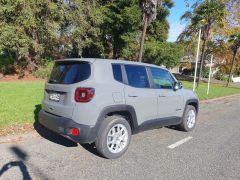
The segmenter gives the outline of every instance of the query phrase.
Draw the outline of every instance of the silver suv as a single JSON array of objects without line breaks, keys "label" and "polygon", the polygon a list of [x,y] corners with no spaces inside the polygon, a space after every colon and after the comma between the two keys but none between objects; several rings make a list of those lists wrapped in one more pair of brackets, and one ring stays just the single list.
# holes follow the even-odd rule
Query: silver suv
[{"label": "silver suv", "polygon": [[125,153],[129,145],[131,139],[131,135],[145,130],[167,126],[176,125],[184,131],[191,131],[195,127],[198,110],[198,99],[195,94],[191,91],[183,89],[182,86],[168,70],[155,65],[121,60],[91,59],[64,59],[56,61],[50,77],[45,86],[45,92],[41,110],[39,116],[39,122],[49,129],[76,142],[83,143],[94,143],[99,153],[103,156],[110,159],[119,157]]}]

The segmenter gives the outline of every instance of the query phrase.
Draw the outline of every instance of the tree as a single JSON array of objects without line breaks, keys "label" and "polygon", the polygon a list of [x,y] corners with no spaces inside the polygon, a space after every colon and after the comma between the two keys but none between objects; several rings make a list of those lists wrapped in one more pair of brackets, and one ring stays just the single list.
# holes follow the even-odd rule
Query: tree
[{"label": "tree", "polygon": [[[142,28],[141,13],[141,9],[139,5],[139,0],[133,0],[129,1],[123,0],[117,0],[119,1],[105,2],[102,8],[104,11],[104,21],[101,26],[102,32],[102,39],[104,46],[104,57],[109,58],[118,58],[132,60],[136,60],[139,56],[139,51],[141,39]],[[151,41],[166,42],[168,33],[169,26],[166,18],[169,14],[169,10],[173,5],[172,0],[162,0],[162,6],[157,6],[157,15],[155,20],[148,25],[146,37],[146,41],[150,42]],[[143,56],[144,61],[148,61],[147,56]]]},{"label": "tree", "polygon": [[180,61],[184,54],[184,48],[182,44],[178,43],[170,43],[166,42],[162,43],[155,41],[147,41],[145,44],[145,53],[144,58],[148,60],[149,63],[157,64],[159,65],[163,65],[167,68],[172,68],[177,66],[180,62]]},{"label": "tree", "polygon": [[199,4],[194,4],[193,8],[194,6],[193,12],[185,12],[185,13],[182,17],[182,19],[189,21],[189,24],[179,37],[179,40],[187,40],[192,37],[196,35],[200,28],[201,28],[202,32],[202,36],[201,37],[203,42],[202,44],[201,53],[200,64],[201,62],[198,78],[198,83],[199,85],[202,76],[202,72],[204,65],[205,53],[207,42],[209,38],[213,28],[215,28],[223,26],[224,20],[226,16],[225,5],[223,1],[221,0],[206,0]]},{"label": "tree", "polygon": [[[42,65],[43,59],[50,59],[70,57],[86,57],[107,58],[136,60],[139,55],[142,27],[142,11],[139,5],[139,0],[133,0],[129,1],[123,0],[91,0],[87,1],[83,0],[57,0],[53,1],[45,0],[40,0],[36,2],[32,0],[27,1],[23,0],[13,1],[15,0],[4,0],[0,2],[0,42],[0,52],[16,58],[15,64],[23,70],[28,69],[32,71]],[[156,17],[151,17],[154,21],[148,20],[148,25],[145,38],[148,45],[142,50],[145,52],[143,57],[145,62],[153,62],[170,67],[179,61],[174,55],[166,56],[163,51],[163,47],[166,46],[166,51],[177,51],[180,49],[171,43],[166,43],[167,39],[169,26],[166,19],[169,14],[169,10],[173,5],[172,0],[162,0],[162,6],[156,6],[155,13]],[[155,48],[159,48],[159,52],[156,56],[159,60],[153,61],[151,55]],[[165,56],[169,61],[164,60],[160,56]],[[158,47],[150,48],[153,44]]]},{"label": "tree", "polygon": [[31,72],[40,65],[43,58],[75,57],[88,56],[101,56],[103,49],[100,36],[100,26],[103,16],[97,0],[91,0],[87,1],[81,0],[69,0],[65,1],[55,0],[57,1],[41,0],[38,1],[32,0],[27,1],[23,0],[14,1],[16,0],[4,0],[0,2],[0,41],[1,39],[0,51],[9,53],[16,58],[15,65],[16,63],[18,69],[27,69]]},{"label": "tree", "polygon": [[103,22],[103,13],[97,0],[87,0],[89,1],[81,0],[68,0],[63,3],[62,8],[62,20],[59,25],[60,26],[59,30],[60,34],[58,45],[60,48],[60,55],[64,57],[100,57],[103,53],[103,45],[101,41],[101,31],[100,26]]},{"label": "tree", "polygon": [[156,19],[157,15],[157,6],[162,4],[162,0],[141,0],[140,3],[142,8],[143,16],[144,25],[143,26],[142,34],[140,47],[139,58],[138,60],[141,62],[142,61],[142,57],[144,48],[144,44],[146,33],[147,28],[148,24],[149,24]]},{"label": "tree", "polygon": [[3,0],[4,1],[0,1],[0,40],[1,42],[0,51],[6,51],[9,53],[14,55],[16,59],[16,64],[21,68],[27,67],[31,72],[37,65],[38,61],[40,57],[48,47],[52,47],[52,42],[54,42],[58,35],[56,31],[57,27],[57,23],[61,18],[59,14],[61,3],[45,0],[41,0],[37,2],[33,0],[26,1],[24,0],[17,0],[19,1],[11,0],[7,1]]},{"label": "tree", "polygon": [[103,15],[104,20],[101,26],[101,36],[104,47],[104,57],[117,59],[118,58],[134,59],[136,57],[133,55],[135,52],[135,42],[137,45],[139,31],[141,20],[140,21],[141,14],[141,10],[138,5],[138,0],[124,1],[126,0],[119,0],[111,2],[105,4],[102,8],[104,16]]},{"label": "tree", "polygon": [[230,69],[227,83],[227,87],[228,87],[231,79],[235,63],[237,54],[240,48],[240,33],[236,34],[235,34],[231,36],[230,35],[229,42],[233,44],[231,46],[232,54],[232,58],[231,69]]}]

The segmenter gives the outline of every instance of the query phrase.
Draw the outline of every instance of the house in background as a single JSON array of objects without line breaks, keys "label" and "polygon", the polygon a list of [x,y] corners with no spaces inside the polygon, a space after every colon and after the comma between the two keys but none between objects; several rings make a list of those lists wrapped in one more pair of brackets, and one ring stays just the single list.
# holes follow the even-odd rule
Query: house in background
[{"label": "house in background", "polygon": [[[169,70],[173,73],[178,74],[191,75],[189,76],[194,75],[194,72],[196,60],[194,56],[193,55],[189,55],[181,58],[180,63],[179,65]],[[212,76],[219,70],[217,66],[216,60],[213,59],[212,72]],[[210,60],[209,57],[206,61],[205,59],[205,67],[209,67],[210,69]],[[200,59],[198,62],[198,69],[200,66]]]}]

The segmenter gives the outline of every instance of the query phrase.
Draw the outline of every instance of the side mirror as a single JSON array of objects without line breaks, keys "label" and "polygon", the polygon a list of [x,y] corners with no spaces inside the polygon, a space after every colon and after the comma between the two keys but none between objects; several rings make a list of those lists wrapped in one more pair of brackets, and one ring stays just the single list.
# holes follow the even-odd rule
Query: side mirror
[{"label": "side mirror", "polygon": [[176,91],[180,89],[182,89],[182,83],[180,82],[176,82],[174,85],[173,90]]}]

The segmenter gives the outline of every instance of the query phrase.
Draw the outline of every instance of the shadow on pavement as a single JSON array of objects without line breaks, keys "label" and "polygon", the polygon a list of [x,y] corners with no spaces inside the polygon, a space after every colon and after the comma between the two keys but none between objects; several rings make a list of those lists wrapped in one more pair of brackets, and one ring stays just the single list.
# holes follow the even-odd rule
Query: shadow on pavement
[{"label": "shadow on pavement", "polygon": [[50,141],[63,146],[70,147],[76,147],[77,145],[78,144],[61,136],[56,133],[53,132],[41,125],[38,120],[38,115],[41,109],[41,105],[39,104],[35,106],[34,115],[35,120],[34,124],[34,128],[38,133],[40,136]]},{"label": "shadow on pavement", "polygon": [[12,146],[11,148],[10,146],[10,150],[17,158],[17,160],[15,161],[10,161],[10,162],[5,164],[0,170],[0,178],[1,180],[1,176],[7,171],[13,167],[19,167],[20,170],[22,174],[23,180],[30,180],[32,179],[29,173],[27,166],[30,167],[31,167],[32,172],[37,175],[41,179],[50,179],[44,173],[43,174],[39,168],[38,168],[33,164],[27,161],[28,160],[28,156],[26,152],[25,152],[20,148],[16,146]]},{"label": "shadow on pavement", "polygon": [[[70,147],[74,147],[78,146],[78,144],[56,133],[46,128],[39,123],[38,119],[38,115],[41,109],[41,105],[39,104],[35,106],[34,116],[35,118],[34,126],[35,130],[39,133],[40,136],[50,141],[63,146]],[[90,144],[80,144],[84,149],[95,155],[99,157],[102,157],[97,151],[95,147],[94,143]]]},{"label": "shadow on pavement", "polygon": [[96,156],[103,158],[105,158],[98,153],[94,143],[91,144],[80,144],[84,149],[93,154]]},{"label": "shadow on pavement", "polygon": [[26,156],[28,155],[19,148],[14,146],[9,149],[16,155],[18,159],[21,159],[18,161],[12,161],[4,165],[3,166],[0,171],[0,177],[7,171],[13,167],[19,167],[20,170],[22,174],[23,178],[23,180],[31,180],[31,178],[29,174],[28,170],[25,164],[24,165],[24,161],[26,161],[28,156]]},{"label": "shadow on pavement", "polygon": [[0,179],[3,173],[4,174],[5,172],[13,167],[19,167],[20,170],[22,174],[23,178],[23,180],[31,180],[31,178],[28,171],[26,166],[23,161],[14,161],[10,162],[4,165],[0,171]]},{"label": "shadow on pavement", "polygon": [[164,127],[169,129],[178,131],[183,132],[178,126],[173,126],[175,125],[171,126],[166,126]]}]

